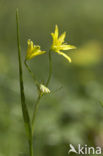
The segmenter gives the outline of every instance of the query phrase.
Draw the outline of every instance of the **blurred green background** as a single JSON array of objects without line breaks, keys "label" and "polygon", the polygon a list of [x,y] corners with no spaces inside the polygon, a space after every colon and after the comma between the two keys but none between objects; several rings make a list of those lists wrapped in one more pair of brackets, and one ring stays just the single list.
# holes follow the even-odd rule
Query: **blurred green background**
[{"label": "blurred green background", "polygon": [[[54,31],[55,24],[58,24],[60,32],[67,31],[66,41],[70,44],[76,45],[78,49],[66,52],[72,59],[72,64],[70,64],[62,57],[53,53],[52,55],[53,59],[53,76],[49,87],[52,91],[50,95],[44,96],[40,103],[36,121],[36,125],[34,140],[34,150],[37,156],[67,156],[70,143],[76,146],[79,144],[91,146],[103,146],[103,110],[98,101],[103,101],[103,48],[102,44],[103,40],[103,0],[25,0],[11,1],[4,0],[0,0],[0,156],[28,156],[28,145],[25,136],[20,101],[19,83],[18,64],[16,37],[16,22],[15,18],[16,8],[19,7],[20,17],[20,30],[22,50],[22,61],[25,58],[27,46],[27,39],[32,39],[35,44],[40,44],[42,49],[48,50],[52,42],[50,33]],[[32,70],[37,76],[39,80],[46,81],[48,74],[48,54],[47,54],[36,57],[29,62]],[[37,97],[36,89],[32,79],[24,65],[23,66],[26,98],[30,114],[31,114],[32,107]]]}]

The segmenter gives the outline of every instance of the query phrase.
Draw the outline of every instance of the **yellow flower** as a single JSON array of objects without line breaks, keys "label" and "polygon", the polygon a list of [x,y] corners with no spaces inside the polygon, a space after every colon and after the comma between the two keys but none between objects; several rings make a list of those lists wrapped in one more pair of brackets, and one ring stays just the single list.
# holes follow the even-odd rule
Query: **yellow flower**
[{"label": "yellow flower", "polygon": [[47,51],[42,51],[40,50],[40,46],[32,44],[34,43],[29,39],[27,42],[28,45],[26,57],[26,60],[31,59],[34,57],[45,53]]},{"label": "yellow flower", "polygon": [[66,34],[66,32],[65,32],[59,36],[58,26],[56,24],[55,28],[55,32],[53,33],[51,33],[51,35],[53,39],[53,43],[51,47],[51,51],[52,49],[53,51],[58,53],[59,54],[63,56],[70,62],[71,62],[71,58],[63,52],[60,51],[62,50],[66,50],[75,49],[76,47],[72,45],[69,45],[66,43],[64,41]]}]

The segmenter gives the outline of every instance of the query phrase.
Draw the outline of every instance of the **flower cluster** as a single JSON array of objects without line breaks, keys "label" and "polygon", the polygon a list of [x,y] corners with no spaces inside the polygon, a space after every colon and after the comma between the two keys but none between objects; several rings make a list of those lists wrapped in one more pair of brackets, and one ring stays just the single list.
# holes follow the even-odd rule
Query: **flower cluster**
[{"label": "flower cluster", "polygon": [[[51,33],[51,35],[53,39],[53,40],[50,50],[57,53],[57,54],[61,55],[66,58],[69,62],[71,62],[71,58],[66,54],[63,52],[62,51],[66,50],[75,49],[76,47],[72,45],[68,45],[68,44],[64,42],[64,40],[66,36],[66,32],[65,32],[59,36],[59,32],[58,27],[56,24],[54,33]],[[26,60],[28,60],[34,58],[36,56],[41,55],[47,52],[45,51],[43,51],[41,50],[39,45],[34,45],[32,41],[29,39],[27,43],[28,43],[27,53],[26,56]]]},{"label": "flower cluster", "polygon": [[[53,39],[52,44],[49,51],[50,52],[52,51],[58,54],[63,56],[65,58],[71,63],[71,59],[68,55],[61,51],[63,51],[73,49],[77,48],[76,47],[72,45],[68,45],[68,44],[64,42],[64,40],[66,36],[66,32],[65,32],[59,36],[59,32],[58,27],[56,24],[54,33],[51,33],[52,39]],[[27,68],[30,73],[32,73],[30,70],[27,64],[26,65],[26,61],[35,57],[39,55],[41,55],[47,52],[42,50],[41,50],[39,45],[34,45],[33,41],[30,40],[30,38],[27,42],[28,45],[27,52],[25,59],[25,63]],[[50,93],[50,91],[47,87],[47,85],[50,79],[51,74],[50,74],[47,82],[46,85],[40,84],[37,81],[33,75],[33,74],[32,75],[34,79],[36,84],[39,84],[39,85],[36,86],[39,86],[39,90],[41,95]]]}]

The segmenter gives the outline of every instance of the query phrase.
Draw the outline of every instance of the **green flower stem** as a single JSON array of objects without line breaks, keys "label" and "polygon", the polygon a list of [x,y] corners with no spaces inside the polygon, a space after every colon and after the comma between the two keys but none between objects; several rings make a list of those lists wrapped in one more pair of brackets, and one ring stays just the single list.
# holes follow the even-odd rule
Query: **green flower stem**
[{"label": "green flower stem", "polygon": [[37,100],[34,106],[34,110],[33,108],[34,112],[33,110],[32,124],[32,135],[34,132],[34,127],[36,115],[38,108],[39,103],[42,96],[40,92],[37,99]]},{"label": "green flower stem", "polygon": [[31,75],[38,89],[39,89],[40,85],[36,78],[34,74],[31,70],[27,63],[26,59],[24,62],[24,63],[27,69]]},{"label": "green flower stem", "polygon": [[[35,120],[38,107],[40,100],[43,95],[42,96],[40,92],[37,99],[37,100],[34,106],[34,109],[32,121],[32,134],[34,131],[34,125],[35,127],[34,123],[35,125]],[[52,61],[51,50],[49,50],[49,74],[48,79],[46,83],[46,86],[48,86],[51,79],[52,73]]]},{"label": "green flower stem", "polygon": [[33,150],[32,135],[32,131],[31,126],[30,119],[27,107],[25,101],[24,89],[23,78],[22,68],[21,57],[21,50],[20,43],[19,28],[19,19],[18,8],[16,11],[16,17],[17,31],[17,38],[18,52],[19,69],[19,75],[20,83],[20,87],[21,99],[22,111],[24,122],[26,132],[28,140],[29,146],[29,148],[30,156],[33,156]]},{"label": "green flower stem", "polygon": [[[34,128],[35,124],[34,126],[35,122],[36,114],[40,100],[43,95],[42,95],[39,93],[37,100],[35,104],[34,109],[32,121],[32,133],[34,132]],[[48,79],[46,83],[46,86],[48,86],[51,79],[52,73],[52,61],[51,50],[49,50],[49,74]],[[28,70],[29,70],[29,69],[28,68]]]},{"label": "green flower stem", "polygon": [[49,50],[49,74],[47,82],[46,81],[46,86],[48,86],[51,79],[52,73],[52,61],[51,50]]}]

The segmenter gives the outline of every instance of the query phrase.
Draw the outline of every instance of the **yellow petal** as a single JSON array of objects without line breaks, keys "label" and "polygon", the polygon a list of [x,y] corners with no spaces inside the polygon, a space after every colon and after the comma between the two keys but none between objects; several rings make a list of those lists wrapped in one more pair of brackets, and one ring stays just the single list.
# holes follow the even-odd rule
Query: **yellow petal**
[{"label": "yellow petal", "polygon": [[53,33],[51,33],[51,35],[53,39],[53,45],[56,45],[58,40],[58,26],[56,24],[55,28],[55,32]]},{"label": "yellow petal", "polygon": [[58,26],[56,24],[55,28],[55,32],[54,35],[55,33],[55,38],[58,38]]},{"label": "yellow petal", "polygon": [[36,52],[34,51],[40,50],[40,46],[38,45],[34,45],[33,50],[31,51]]},{"label": "yellow petal", "polygon": [[51,33],[51,35],[53,39],[53,45],[56,43],[57,39],[58,38],[56,38],[54,33]]},{"label": "yellow petal", "polygon": [[29,39],[27,42],[28,45],[26,58],[27,60],[32,53],[32,51],[34,47],[33,42]]},{"label": "yellow petal", "polygon": [[30,39],[27,41],[28,47],[28,48],[33,49],[33,43]]},{"label": "yellow petal", "polygon": [[36,56],[44,54],[46,51],[36,51],[38,52],[33,52],[29,58],[30,59],[31,59]]},{"label": "yellow petal", "polygon": [[65,50],[76,49],[76,47],[72,45],[68,45],[64,44],[60,46],[61,51],[62,50]]},{"label": "yellow petal", "polygon": [[61,35],[58,40],[59,44],[61,45],[64,41],[66,34],[66,32],[65,32],[62,34]]},{"label": "yellow petal", "polygon": [[58,51],[57,52],[58,54],[64,56],[71,64],[71,58],[69,56],[62,52]]}]

